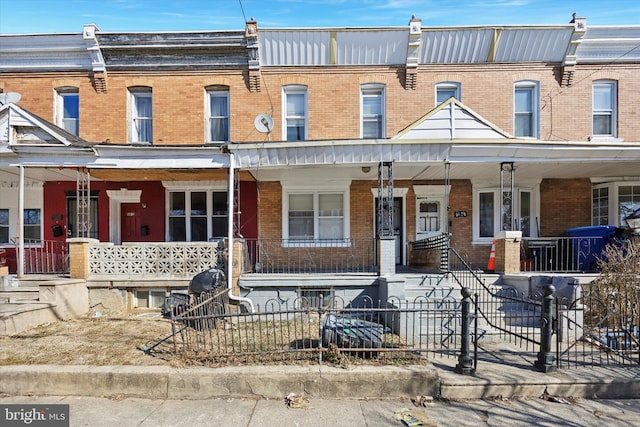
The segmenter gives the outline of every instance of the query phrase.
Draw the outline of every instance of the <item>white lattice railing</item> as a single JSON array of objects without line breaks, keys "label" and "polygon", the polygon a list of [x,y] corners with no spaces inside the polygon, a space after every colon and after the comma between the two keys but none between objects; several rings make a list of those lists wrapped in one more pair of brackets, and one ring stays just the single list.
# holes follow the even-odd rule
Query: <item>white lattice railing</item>
[{"label": "white lattice railing", "polygon": [[226,252],[224,242],[157,242],[145,243],[126,243],[118,246],[111,243],[91,243],[89,247],[89,268],[91,277],[98,277],[134,279],[155,277],[164,278],[191,278],[198,273],[213,268],[220,268],[224,269]]}]

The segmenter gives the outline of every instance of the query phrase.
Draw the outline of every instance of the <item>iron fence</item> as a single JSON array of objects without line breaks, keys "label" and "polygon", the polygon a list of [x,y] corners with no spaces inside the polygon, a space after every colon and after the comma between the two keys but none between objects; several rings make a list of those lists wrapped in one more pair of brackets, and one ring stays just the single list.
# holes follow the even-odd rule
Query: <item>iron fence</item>
[{"label": "iron fence", "polygon": [[[62,240],[51,240],[29,239],[24,238],[24,274],[65,274],[69,272],[69,259],[68,246],[66,242]],[[16,254],[21,249],[16,245]]]},{"label": "iron fence", "polygon": [[285,304],[275,300],[269,301],[262,307],[258,306],[255,313],[230,312],[223,298],[225,291],[217,293],[209,292],[193,299],[191,303],[176,307],[170,311],[173,330],[171,341],[172,352],[184,359],[207,366],[229,363],[268,362],[304,360],[310,362],[335,362],[342,356],[361,356],[380,360],[393,359],[419,360],[430,354],[442,357],[454,357],[459,353],[461,332],[461,302],[452,298],[430,300],[421,297],[411,301],[402,301],[396,298],[380,301],[365,297],[347,302],[336,296],[315,308],[303,298]]},{"label": "iron fence", "polygon": [[363,239],[351,239],[302,240],[280,239],[245,239],[245,268],[248,272],[261,273],[335,273],[358,272],[376,272],[374,253],[375,240],[371,238]]},{"label": "iron fence", "polygon": [[521,260],[521,272],[555,272],[576,273],[597,272],[599,268],[598,262],[604,259],[604,249],[607,244],[612,244],[618,246],[625,246],[626,239],[610,239],[602,236],[592,237],[574,237],[565,236],[561,237],[533,238],[524,238],[522,243]]}]

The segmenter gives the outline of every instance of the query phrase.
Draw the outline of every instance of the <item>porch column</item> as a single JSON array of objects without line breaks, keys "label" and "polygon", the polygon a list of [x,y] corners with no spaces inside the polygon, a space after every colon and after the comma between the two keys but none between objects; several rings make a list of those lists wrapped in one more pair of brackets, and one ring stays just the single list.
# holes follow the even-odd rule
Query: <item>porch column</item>
[{"label": "porch column", "polygon": [[96,239],[86,238],[69,238],[67,241],[69,248],[69,270],[70,278],[75,279],[87,279],[90,274],[90,254],[89,249],[90,243],[95,243],[100,242]]},{"label": "porch column", "polygon": [[496,235],[495,262],[495,271],[506,274],[516,273],[520,273],[520,254],[522,235],[522,231],[502,231]]},{"label": "porch column", "polygon": [[378,276],[390,276],[395,275],[396,271],[395,268],[396,252],[395,254],[396,246],[396,241],[394,236],[381,236],[377,238],[377,256]]},{"label": "porch column", "polygon": [[24,273],[24,265],[25,261],[24,250],[24,188],[25,184],[24,171],[24,165],[20,164],[19,167],[19,177],[18,200],[18,222],[17,235],[18,239],[17,262],[17,277],[23,277]]}]

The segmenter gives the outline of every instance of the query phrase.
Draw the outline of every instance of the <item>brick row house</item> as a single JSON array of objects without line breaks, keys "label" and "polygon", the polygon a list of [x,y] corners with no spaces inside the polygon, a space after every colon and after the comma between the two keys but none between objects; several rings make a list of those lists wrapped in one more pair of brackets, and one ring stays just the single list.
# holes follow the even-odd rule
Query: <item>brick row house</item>
[{"label": "brick row house", "polygon": [[[406,27],[261,29],[253,20],[241,31],[149,33],[109,33],[87,24],[81,34],[0,35],[0,87],[5,96],[0,112],[0,193],[0,244],[5,245],[13,272],[25,262],[15,253],[17,230],[24,227],[23,236],[46,242],[84,237],[97,242],[93,255],[107,248],[122,248],[100,261],[91,260],[87,285],[96,290],[129,289],[133,306],[155,305],[164,292],[209,262],[193,255],[197,266],[183,271],[173,262],[226,239],[243,243],[235,258],[244,264],[232,295],[249,304],[275,295],[284,298],[317,294],[318,289],[332,293],[340,286],[350,287],[352,295],[377,285],[379,277],[425,267],[413,243],[450,235],[451,242],[476,268],[485,268],[492,244],[500,233],[514,232],[525,241],[540,242],[578,226],[627,226],[626,219],[640,208],[640,27],[588,27],[585,18],[574,17],[570,24],[539,26],[426,27],[414,17]],[[144,251],[154,243],[169,251],[184,245],[185,250],[157,269],[141,267],[127,247]],[[334,274],[361,273],[349,286]]]}]

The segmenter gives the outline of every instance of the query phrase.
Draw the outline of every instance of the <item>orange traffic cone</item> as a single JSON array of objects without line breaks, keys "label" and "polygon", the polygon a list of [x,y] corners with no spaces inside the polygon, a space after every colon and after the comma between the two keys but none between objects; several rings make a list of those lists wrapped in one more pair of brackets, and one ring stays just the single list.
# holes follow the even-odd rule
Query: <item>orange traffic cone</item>
[{"label": "orange traffic cone", "polygon": [[487,271],[489,271],[493,272],[495,269],[495,245],[496,241],[494,240],[493,239],[490,255],[487,266]]}]

